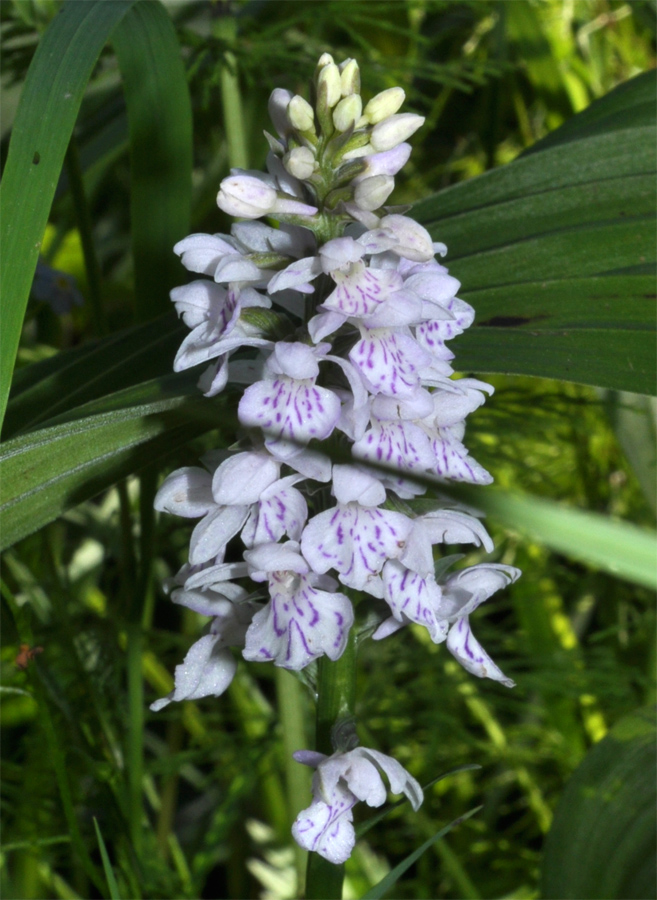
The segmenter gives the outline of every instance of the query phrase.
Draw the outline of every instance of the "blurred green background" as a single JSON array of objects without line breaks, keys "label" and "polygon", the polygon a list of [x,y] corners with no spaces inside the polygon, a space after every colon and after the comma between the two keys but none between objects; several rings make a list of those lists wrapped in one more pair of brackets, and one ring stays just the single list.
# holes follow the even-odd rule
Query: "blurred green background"
[{"label": "blurred green background", "polygon": [[[190,523],[149,516],[143,479],[131,478],[7,550],[2,575],[2,844],[0,887],[3,898],[91,898],[111,895],[94,826],[97,821],[123,897],[296,897],[303,860],[290,844],[289,823],[307,798],[286,799],[290,778],[287,759],[290,735],[312,741],[313,698],[292,675],[243,664],[227,695],[150,714],[147,704],[172,688],[171,673],[206,621],[168,602],[159,586],[185,561]],[[497,562],[520,566],[524,577],[475,616],[476,636],[518,686],[512,691],[470,677],[420,629],[407,629],[403,640],[364,642],[360,653],[359,726],[362,743],[394,754],[423,784],[458,766],[476,763],[482,768],[451,776],[430,789],[419,815],[400,807],[367,834],[348,863],[345,897],[358,897],[439,828],[480,803],[483,809],[424,854],[393,890],[399,898],[539,898],[544,843],[565,786],[588,752],[629,712],[655,702],[655,613],[653,592],[556,554],[489,521]],[[231,224],[214,203],[219,183],[233,164],[258,169],[264,164],[267,96],[277,86],[303,94],[320,53],[359,59],[365,97],[396,84],[405,87],[408,109],[428,117],[392,199],[407,204],[509,161],[619,83],[655,66],[656,7],[652,0],[509,0],[376,2],[251,0],[244,2],[165,3],[176,28],[192,100],[194,136],[192,232],[227,232]],[[556,381],[494,376],[495,396],[469,420],[467,446],[500,484],[645,526],[654,526],[655,401]],[[100,274],[99,287],[107,332],[129,325],[136,318],[131,248],[128,122],[116,56],[107,47],[94,70],[75,132]],[[43,262],[75,277],[84,302],[62,314],[33,292],[22,336],[18,364],[24,366],[79,345],[97,333],[67,168],[60,179],[42,251]],[[52,0],[4,0],[2,15],[2,163],[20,93],[37,42],[60,5]],[[147,473],[151,483],[215,445],[212,434],[189,442]],[[24,642],[44,649],[23,671],[14,664]],[[145,577],[138,560],[148,545],[152,567]],[[281,727],[292,709],[298,720]]]}]

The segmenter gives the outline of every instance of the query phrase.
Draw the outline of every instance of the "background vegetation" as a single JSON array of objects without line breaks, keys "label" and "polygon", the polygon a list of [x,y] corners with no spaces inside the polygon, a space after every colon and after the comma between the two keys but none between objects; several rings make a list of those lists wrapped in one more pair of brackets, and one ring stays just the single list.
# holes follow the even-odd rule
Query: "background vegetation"
[{"label": "background vegetation", "polygon": [[[626,765],[624,808],[653,802],[652,720],[637,712],[629,732],[638,755],[629,764],[622,750],[628,714],[654,703],[655,584],[642,549],[655,515],[655,411],[650,361],[638,356],[653,319],[654,299],[636,312],[654,256],[652,190],[629,191],[646,172],[605,168],[596,189],[597,217],[590,244],[610,253],[608,266],[576,253],[586,226],[575,218],[584,201],[548,192],[561,176],[601,168],[607,157],[588,118],[581,143],[517,157],[610,90],[655,66],[656,4],[639,0],[479,0],[475,2],[324,0],[313,2],[175,2],[105,4],[107,35],[75,23],[88,49],[89,84],[79,75],[82,103],[71,140],[61,124],[63,170],[54,153],[54,198],[40,251],[42,262],[75,278],[81,298],[64,277],[41,268],[27,304],[5,427],[5,550],[2,578],[2,845],[0,887],[4,898],[295,897],[304,858],[291,845],[289,823],[306,800],[307,781],[289,766],[289,751],[312,741],[313,698],[291,674],[243,664],[227,695],[150,714],[147,704],[172,688],[171,674],[205,621],[163,597],[161,582],[184,562],[189,523],[153,518],[152,495],[163,474],[195,461],[206,448],[232,444],[231,394],[213,404],[195,401],[194,379],[167,375],[181,333],[168,311],[167,289],[186,278],[170,246],[189,231],[226,232],[231,224],[214,204],[219,182],[231,166],[263,167],[266,98],[276,85],[303,93],[319,53],[357,57],[368,94],[399,83],[406,89],[408,108],[428,117],[393,199],[418,204],[416,214],[452,250],[448,258],[485,326],[453,345],[466,372],[492,372],[497,394],[470,419],[467,443],[503,490],[488,500],[475,493],[496,542],[495,560],[523,568],[523,578],[476,614],[476,635],[519,687],[513,691],[466,676],[447,653],[410,628],[400,640],[362,644],[359,720],[362,741],[394,754],[424,784],[456,767],[479,764],[435,784],[417,816],[401,806],[366,834],[347,867],[346,897],[360,897],[435,831],[481,803],[484,808],[430,848],[394,887],[394,896],[416,898],[651,897],[652,811],[633,838],[613,887],[566,883],[583,862],[569,860],[568,817],[626,830],[639,826],[599,809],[580,811],[576,788],[585,782],[601,790],[595,771]],[[20,116],[19,98],[46,96],[44,71],[54,78],[67,57],[53,54],[32,85],[26,72],[49,24],[64,21],[56,0],[2,2],[3,161],[5,324],[21,314],[20,291],[31,282],[37,249],[11,254],[32,225],[10,214],[51,161]],[[512,319],[530,289],[523,265],[541,279],[569,277],[554,295],[568,305],[558,334],[575,328],[574,351],[557,344],[545,363],[518,345]],[[517,175],[519,202],[534,191],[532,205],[519,213],[507,188],[495,220],[482,219],[480,191],[497,190],[508,164]],[[651,255],[616,263],[607,247],[623,245],[622,216],[634,216]],[[535,258],[503,229],[515,214],[519,229],[543,228]],[[638,159],[641,111],[615,131]],[[606,295],[576,278],[611,273]],[[7,155],[16,113],[13,158],[26,157],[22,182]],[[562,244],[544,243],[564,225]],[[623,304],[606,313],[618,289]],[[131,25],[118,24],[122,4]]]}]

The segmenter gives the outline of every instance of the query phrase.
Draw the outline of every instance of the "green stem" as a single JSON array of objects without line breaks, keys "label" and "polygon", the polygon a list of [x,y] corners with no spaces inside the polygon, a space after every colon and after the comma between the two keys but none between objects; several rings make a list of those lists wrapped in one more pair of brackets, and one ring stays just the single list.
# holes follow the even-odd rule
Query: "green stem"
[{"label": "green stem", "polygon": [[[221,66],[220,80],[226,138],[228,148],[229,166],[246,169],[248,165],[248,150],[244,126],[244,115],[237,71],[237,63],[234,54],[226,50]],[[235,17],[229,14],[220,18],[215,24],[214,29],[216,36],[224,39],[228,42],[234,42],[237,37],[237,23]]]},{"label": "green stem", "polygon": [[107,332],[102,303],[101,286],[101,270],[94,248],[91,216],[85,193],[82,171],[76,139],[72,135],[66,157],[66,166],[82,248],[89,291],[89,303],[94,330],[97,336],[101,336]]},{"label": "green stem", "polygon": [[[335,725],[341,721],[353,716],[355,704],[356,686],[356,644],[353,628],[343,655],[334,662],[323,656],[319,662],[318,673],[316,724],[316,750],[330,756],[334,751],[332,736]],[[345,866],[332,864],[316,853],[310,853],[306,879],[306,900],[341,900]]]},{"label": "green stem", "polygon": [[[310,782],[311,774],[308,768],[297,763],[293,758],[292,753],[307,746],[306,730],[304,726],[304,701],[303,690],[297,677],[283,668],[275,668],[278,710],[282,733],[288,809],[288,831],[300,811],[307,806],[310,793]],[[295,861],[297,873],[297,885],[302,885],[308,853],[295,843]]]}]

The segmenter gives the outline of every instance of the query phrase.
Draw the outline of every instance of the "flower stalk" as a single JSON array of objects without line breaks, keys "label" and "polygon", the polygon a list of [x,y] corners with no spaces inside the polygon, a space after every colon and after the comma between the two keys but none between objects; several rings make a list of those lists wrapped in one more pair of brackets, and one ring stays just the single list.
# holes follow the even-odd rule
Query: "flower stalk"
[{"label": "flower stalk", "polygon": [[[325,53],[316,67],[312,103],[279,88],[273,91],[268,108],[277,136],[265,133],[270,147],[266,174],[234,169],[221,185],[216,202],[223,211],[241,218],[228,235],[190,235],[174,247],[186,269],[203,277],[171,292],[173,303],[190,330],[173,363],[176,372],[206,363],[198,385],[206,396],[215,396],[230,380],[246,385],[238,405],[239,441],[232,450],[208,454],[202,464],[177,470],[167,477],[155,499],[155,509],[198,520],[191,537],[188,561],[166,585],[172,600],[210,618],[210,626],[176,669],[175,690],[150,706],[155,712],[173,701],[222,695],[237,673],[236,648],[251,663],[268,663],[295,672],[317,663],[315,750],[294,749],[293,760],[314,769],[311,804],[298,813],[291,831],[300,847],[310,851],[307,897],[341,897],[344,864],[354,848],[353,808],[359,801],[378,808],[390,793],[406,795],[415,810],[423,801],[421,786],[396,760],[377,750],[358,746],[355,715],[357,611],[350,598],[353,592],[369,594],[377,611],[372,640],[392,639],[410,623],[422,626],[473,675],[514,686],[472,635],[469,616],[495,592],[519,577],[518,569],[490,561],[449,572],[453,557],[440,560],[437,545],[463,543],[494,550],[492,541],[474,510],[430,496],[426,483],[451,480],[485,485],[493,479],[464,446],[465,420],[493,389],[472,377],[454,380],[448,341],[471,325],[475,311],[457,296],[460,284],[435,257],[448,252],[422,226],[385,204],[411,151],[407,139],[422,125],[423,117],[399,111],[405,98],[400,87],[381,92],[363,106],[358,66],[353,59],[338,65]],[[340,464],[326,451],[329,438],[339,448]],[[269,216],[278,222],[277,229],[260,220]],[[238,534],[244,550],[233,552]]]}]

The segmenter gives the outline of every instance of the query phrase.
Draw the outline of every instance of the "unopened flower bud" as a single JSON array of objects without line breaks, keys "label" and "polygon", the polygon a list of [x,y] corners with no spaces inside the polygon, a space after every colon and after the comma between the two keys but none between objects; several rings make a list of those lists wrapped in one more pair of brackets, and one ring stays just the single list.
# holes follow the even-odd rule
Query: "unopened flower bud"
[{"label": "unopened flower bud", "polygon": [[318,70],[326,66],[334,63],[334,59],[333,59],[332,55],[326,52],[321,55],[318,61],[317,66]]},{"label": "unopened flower bud", "polygon": [[269,115],[280,137],[284,137],[289,130],[289,126],[286,114],[287,108],[293,95],[290,91],[280,88],[275,88],[270,96],[268,104]]},{"label": "unopened flower bud", "polygon": [[367,156],[364,161],[365,167],[362,173],[355,177],[355,183],[376,175],[394,175],[401,170],[408,160],[411,152],[411,146],[407,143],[401,143],[390,150]]},{"label": "unopened flower bud", "polygon": [[373,211],[381,207],[385,202],[394,189],[395,182],[393,177],[385,175],[378,175],[365,179],[356,186],[354,197],[356,204],[362,209],[369,211]]},{"label": "unopened flower bud", "polygon": [[405,98],[405,91],[400,87],[393,87],[377,94],[366,104],[363,115],[370,124],[374,125],[382,121],[397,112],[403,103]]},{"label": "unopened flower bud", "polygon": [[274,189],[256,177],[248,175],[235,175],[222,180],[217,199],[217,203],[220,208],[229,215],[245,218],[255,219],[267,214],[272,211],[277,199],[277,193]]},{"label": "unopened flower bud", "polygon": [[407,113],[391,116],[374,126],[370,139],[371,144],[376,152],[380,152],[391,149],[404,141],[423,125],[425,120],[423,116]]},{"label": "unopened flower bud", "polygon": [[339,67],[341,75],[341,91],[343,98],[353,94],[360,94],[360,73],[358,63],[353,59],[347,59]]},{"label": "unopened flower bud", "polygon": [[301,132],[305,132],[310,130],[314,130],[314,112],[312,107],[304,98],[299,95],[295,95],[291,99],[287,108],[287,117],[292,127]]},{"label": "unopened flower bud", "polygon": [[318,77],[318,100],[324,102],[329,109],[335,107],[341,97],[341,81],[338,66],[332,63],[323,67],[320,71]]},{"label": "unopened flower bud", "polygon": [[283,163],[287,171],[296,178],[303,180],[310,178],[314,171],[316,162],[315,157],[311,150],[305,147],[296,147],[283,157]]},{"label": "unopened flower bud", "polygon": [[347,131],[360,118],[362,109],[362,100],[359,94],[351,94],[339,101],[333,112],[333,122],[336,129],[342,132]]}]

